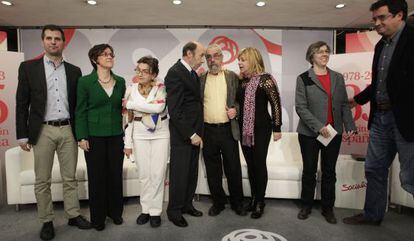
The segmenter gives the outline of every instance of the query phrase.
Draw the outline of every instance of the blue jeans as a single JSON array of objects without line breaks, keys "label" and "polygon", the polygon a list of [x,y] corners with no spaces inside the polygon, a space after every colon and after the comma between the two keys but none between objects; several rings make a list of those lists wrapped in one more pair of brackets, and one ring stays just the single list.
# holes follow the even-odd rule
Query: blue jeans
[{"label": "blue jeans", "polygon": [[399,155],[399,159],[401,168],[400,175],[401,187],[410,193],[414,195],[414,142],[407,142],[401,135],[396,125],[394,116],[392,111],[375,112],[370,129],[370,136],[365,166],[365,173],[367,180],[367,184],[366,197],[364,211],[364,216],[369,219],[374,221],[378,221],[383,219],[385,213],[387,201],[388,172],[397,152]]}]

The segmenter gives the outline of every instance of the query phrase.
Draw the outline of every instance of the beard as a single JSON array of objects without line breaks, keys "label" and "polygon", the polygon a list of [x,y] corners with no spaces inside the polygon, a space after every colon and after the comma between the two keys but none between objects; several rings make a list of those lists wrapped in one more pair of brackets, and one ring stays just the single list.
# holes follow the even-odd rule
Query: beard
[{"label": "beard", "polygon": [[218,73],[220,70],[220,66],[219,66],[215,64],[211,65],[209,68],[210,72],[214,73]]}]

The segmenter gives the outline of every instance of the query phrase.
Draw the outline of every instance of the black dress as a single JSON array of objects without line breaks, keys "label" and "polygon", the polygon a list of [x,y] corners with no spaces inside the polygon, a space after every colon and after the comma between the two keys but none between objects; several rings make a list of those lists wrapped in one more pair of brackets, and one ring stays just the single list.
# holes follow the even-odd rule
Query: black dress
[{"label": "black dress", "polygon": [[[266,161],[268,148],[272,132],[280,132],[282,123],[281,114],[281,107],[279,91],[276,84],[271,78],[270,74],[263,74],[260,79],[259,85],[256,91],[255,102],[254,143],[251,147],[246,146],[242,144],[242,149],[248,168],[248,172],[251,189],[251,196],[255,198],[257,202],[263,202],[268,179]],[[243,127],[244,103],[246,87],[250,80],[251,79],[243,79],[237,92],[236,98],[240,106],[240,114],[238,118],[240,125],[241,134],[243,131]],[[270,102],[272,117],[269,115],[268,108],[268,104]]]}]

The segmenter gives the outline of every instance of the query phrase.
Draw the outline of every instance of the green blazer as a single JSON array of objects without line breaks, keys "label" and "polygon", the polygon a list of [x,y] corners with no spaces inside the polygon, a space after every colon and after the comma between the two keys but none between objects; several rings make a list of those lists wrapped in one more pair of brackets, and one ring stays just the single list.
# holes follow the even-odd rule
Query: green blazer
[{"label": "green blazer", "polygon": [[122,123],[122,100],[126,88],[124,78],[123,78],[112,73],[115,83],[112,95],[109,97],[98,81],[97,71],[93,70],[90,75],[83,76],[78,80],[77,93],[77,103],[75,113],[75,129],[77,140],[88,139],[89,136],[96,136],[100,137],[107,136],[114,136],[123,134]]}]

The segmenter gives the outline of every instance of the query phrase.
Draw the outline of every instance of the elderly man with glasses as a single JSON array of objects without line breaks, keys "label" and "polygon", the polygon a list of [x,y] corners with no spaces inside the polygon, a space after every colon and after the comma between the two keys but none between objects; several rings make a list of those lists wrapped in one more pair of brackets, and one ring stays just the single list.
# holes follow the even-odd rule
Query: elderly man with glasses
[{"label": "elderly man with glasses", "polygon": [[236,92],[239,80],[238,76],[233,72],[222,68],[223,60],[223,55],[221,49],[218,45],[209,45],[206,51],[206,59],[209,70],[200,77],[201,85],[201,100],[203,101],[204,117],[204,141],[203,154],[206,168],[208,184],[213,202],[213,204],[208,213],[211,216],[217,216],[224,209],[227,202],[227,198],[223,188],[222,180],[223,168],[228,182],[228,187],[230,195],[230,201],[231,207],[237,215],[245,216],[246,212],[242,206],[243,196],[241,170],[239,155],[238,141],[240,138],[240,133],[238,123],[236,119],[238,106],[235,100]]}]

